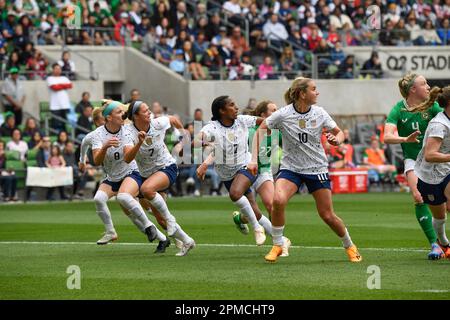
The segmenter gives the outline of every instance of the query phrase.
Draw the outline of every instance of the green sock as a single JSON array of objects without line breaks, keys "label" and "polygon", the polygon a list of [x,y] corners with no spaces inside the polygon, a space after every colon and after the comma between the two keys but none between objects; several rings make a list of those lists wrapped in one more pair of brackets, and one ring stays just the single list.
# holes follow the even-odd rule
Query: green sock
[{"label": "green sock", "polygon": [[415,207],[416,217],[421,227],[427,238],[430,243],[434,243],[438,240],[437,239],[435,232],[432,225],[432,216],[431,212],[429,208],[426,204],[416,204]]},{"label": "green sock", "polygon": [[240,214],[236,214],[233,218],[233,219],[235,223],[236,224],[240,224],[242,223],[241,220]]}]

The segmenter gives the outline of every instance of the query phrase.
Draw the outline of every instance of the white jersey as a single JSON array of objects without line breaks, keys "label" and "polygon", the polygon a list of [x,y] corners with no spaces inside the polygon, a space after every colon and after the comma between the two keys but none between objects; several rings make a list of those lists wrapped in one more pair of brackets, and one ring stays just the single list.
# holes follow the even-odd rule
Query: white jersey
[{"label": "white jersey", "polygon": [[92,148],[93,142],[94,139],[96,135],[96,131],[93,131],[89,133],[83,138],[80,149],[80,156],[79,160],[81,163],[85,163],[86,156],[89,149]]},{"label": "white jersey", "polygon": [[107,179],[112,182],[118,182],[122,180],[133,171],[137,171],[137,166],[135,161],[128,163],[124,161],[124,149],[126,138],[126,130],[123,125],[118,132],[112,133],[107,130],[105,126],[99,126],[94,132],[95,135],[92,139],[92,150],[101,149],[104,143],[108,140],[114,137],[119,139],[119,147],[108,147],[103,163],[103,168],[107,175]]},{"label": "white jersey", "polygon": [[286,169],[301,174],[320,174],[328,172],[328,161],[325,152],[321,143],[322,129],[325,128],[329,130],[333,129],[337,126],[336,123],[325,110],[321,107],[313,105],[308,112],[300,113],[290,104],[273,113],[266,121],[268,128],[280,130],[282,135],[282,146],[283,154],[280,169]]},{"label": "white jersey", "polygon": [[[450,173],[450,162],[438,163],[431,163],[426,161],[424,157],[424,147],[423,147],[417,158],[415,167],[414,169],[417,176],[423,181],[429,184],[440,184]],[[444,112],[440,112],[430,121],[426,130],[424,138],[424,146],[429,137],[434,137],[442,139],[442,143],[439,152],[445,154],[450,154],[450,120]]]},{"label": "white jersey", "polygon": [[[146,178],[153,174],[155,172],[163,168],[176,163],[176,161],[170,153],[164,141],[166,130],[171,127],[169,118],[166,116],[155,118],[151,118],[150,125],[145,141],[141,146],[137,154],[135,159],[141,175]],[[126,146],[133,146],[137,144],[139,140],[138,136],[139,130],[132,124],[126,125],[127,131],[127,139]]]},{"label": "white jersey", "polygon": [[215,169],[222,180],[227,181],[232,179],[240,169],[245,168],[251,160],[251,154],[248,145],[249,132],[248,128],[256,126],[256,117],[245,115],[239,115],[232,125],[228,127],[224,126],[218,121],[212,121],[203,127],[201,131],[206,135],[206,140],[214,144]]}]

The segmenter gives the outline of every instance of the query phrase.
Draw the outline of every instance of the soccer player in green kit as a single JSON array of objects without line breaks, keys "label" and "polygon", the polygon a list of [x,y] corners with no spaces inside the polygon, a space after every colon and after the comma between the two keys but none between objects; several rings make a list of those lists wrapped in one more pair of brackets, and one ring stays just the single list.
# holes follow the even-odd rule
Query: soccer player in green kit
[{"label": "soccer player in green kit", "polygon": [[439,259],[441,251],[437,242],[437,238],[432,225],[432,216],[429,208],[423,201],[422,197],[417,188],[418,179],[414,171],[416,159],[422,147],[425,130],[432,118],[442,111],[437,102],[424,112],[415,112],[416,108],[430,99],[430,87],[424,77],[417,74],[411,73],[404,76],[398,83],[400,92],[404,99],[398,102],[391,110],[386,120],[384,135],[384,142],[390,144],[401,144],[404,157],[404,170],[415,204],[415,209],[416,217],[422,229],[431,245],[431,250],[428,254],[428,259],[432,260]]}]

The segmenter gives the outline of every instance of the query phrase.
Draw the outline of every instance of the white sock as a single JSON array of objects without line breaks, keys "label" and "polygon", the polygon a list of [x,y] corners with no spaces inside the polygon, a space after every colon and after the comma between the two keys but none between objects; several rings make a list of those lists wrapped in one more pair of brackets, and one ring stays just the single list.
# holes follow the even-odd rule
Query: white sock
[{"label": "white sock", "polygon": [[163,233],[155,226],[157,231],[157,240],[162,241],[163,241],[167,240],[167,236]]},{"label": "white sock", "polygon": [[244,196],[241,197],[241,198],[234,202],[240,210],[247,218],[249,222],[253,229],[257,228],[260,226],[257,220],[254,212],[252,208],[248,199]]},{"label": "white sock", "polygon": [[145,228],[139,220],[134,214],[130,213],[127,216],[132,222],[140,231],[144,233],[145,232]]},{"label": "white sock", "polygon": [[341,236],[340,238],[343,244],[343,247],[347,249],[353,245],[353,243],[349,234],[347,228],[345,228],[345,234],[342,238]]},{"label": "white sock", "polygon": [[445,231],[445,226],[446,218],[442,219],[437,219],[433,217],[432,220],[432,224],[441,245],[445,246],[449,245],[449,241],[447,238]]},{"label": "white sock", "polygon": [[141,223],[144,228],[144,230],[154,224],[149,220],[144,211],[137,200],[134,199],[130,194],[126,193],[120,193],[118,194],[117,195],[117,199],[122,206],[129,211],[130,214],[135,216],[135,220],[136,219]]},{"label": "white sock", "polygon": [[107,202],[109,198],[107,194],[104,191],[98,190],[95,195],[94,198],[96,209],[96,211],[98,215],[102,221],[105,227],[106,232],[115,232],[115,231],[112,220],[110,211],[107,205]]},{"label": "white sock", "polygon": [[284,230],[284,226],[279,227],[273,226],[272,227],[272,232],[273,244],[276,245],[281,246],[284,244],[283,235]]},{"label": "white sock", "polygon": [[265,233],[269,235],[272,235],[272,224],[270,220],[266,217],[263,215],[262,215],[258,222],[265,229]]},{"label": "white sock", "polygon": [[177,224],[177,230],[174,235],[174,239],[175,238],[183,242],[184,243],[189,243],[193,241],[193,240],[190,236],[186,234],[182,228],[180,227],[178,223]]},{"label": "white sock", "polygon": [[158,193],[156,193],[156,195],[150,202],[158,211],[160,213],[164,220],[171,222],[175,222],[176,221],[175,217],[171,214],[163,197]]}]

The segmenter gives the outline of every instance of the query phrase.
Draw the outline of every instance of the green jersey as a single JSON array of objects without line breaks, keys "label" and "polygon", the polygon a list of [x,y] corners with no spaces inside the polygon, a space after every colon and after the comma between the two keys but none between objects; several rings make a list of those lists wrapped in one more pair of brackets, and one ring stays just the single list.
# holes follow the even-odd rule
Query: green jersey
[{"label": "green jersey", "polygon": [[422,133],[417,137],[420,143],[401,143],[404,158],[409,159],[416,160],[417,156],[422,148],[424,135],[429,122],[440,112],[443,110],[436,101],[433,106],[424,112],[411,112],[407,110],[404,100],[401,100],[394,106],[387,117],[386,122],[397,126],[398,135],[402,137],[406,137],[418,130]]},{"label": "green jersey", "polygon": [[[260,148],[258,154],[258,173],[269,172],[271,172],[271,157],[272,145],[271,136],[267,136],[265,133],[264,137],[264,141],[260,144]],[[254,126],[256,127],[249,128],[249,140],[252,144],[254,135],[259,127],[260,126]],[[263,161],[266,163],[261,163],[260,158],[261,157],[265,157],[266,161]],[[279,130],[279,145],[280,147],[281,139],[281,133]]]}]

